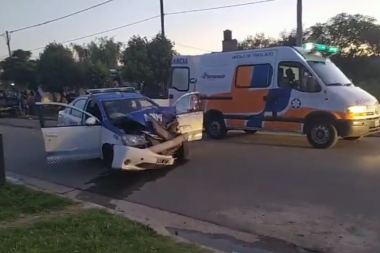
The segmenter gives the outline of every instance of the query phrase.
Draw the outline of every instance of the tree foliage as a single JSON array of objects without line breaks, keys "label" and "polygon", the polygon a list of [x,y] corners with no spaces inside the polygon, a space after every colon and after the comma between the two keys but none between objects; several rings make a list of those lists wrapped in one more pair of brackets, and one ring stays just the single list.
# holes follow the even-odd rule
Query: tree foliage
[{"label": "tree foliage", "polygon": [[19,87],[25,87],[32,88],[36,87],[36,61],[30,60],[31,55],[31,51],[25,51],[20,49],[13,51],[12,56],[7,58],[1,62],[1,67],[3,71],[0,76],[0,80],[6,83],[13,83]]},{"label": "tree foliage", "polygon": [[145,37],[133,36],[128,42],[125,49],[122,54],[122,59],[123,67],[122,69],[124,80],[141,85],[143,88],[143,92],[149,92],[144,90],[148,88],[152,90],[158,90],[160,84],[166,84],[170,77],[170,73],[171,59],[176,53],[174,49],[174,43],[170,40],[158,34],[150,40]]}]

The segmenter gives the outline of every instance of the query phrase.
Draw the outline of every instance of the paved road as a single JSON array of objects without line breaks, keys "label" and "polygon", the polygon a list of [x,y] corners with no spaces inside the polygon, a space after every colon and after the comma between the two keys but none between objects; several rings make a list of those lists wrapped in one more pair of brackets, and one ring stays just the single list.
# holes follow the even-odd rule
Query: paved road
[{"label": "paved road", "polygon": [[55,166],[48,166],[44,163],[43,144],[41,136],[38,130],[5,127],[1,125],[0,130],[5,136],[6,165],[8,170],[105,195],[115,198],[120,198],[241,230],[282,239],[310,248],[322,249],[326,252],[380,252],[380,197],[380,138],[367,138],[357,142],[340,141],[335,149],[319,150],[311,149],[303,137],[235,134],[223,141],[203,141],[192,144],[192,159],[187,163],[167,170],[151,171],[140,173],[107,173],[104,168],[95,161]]}]

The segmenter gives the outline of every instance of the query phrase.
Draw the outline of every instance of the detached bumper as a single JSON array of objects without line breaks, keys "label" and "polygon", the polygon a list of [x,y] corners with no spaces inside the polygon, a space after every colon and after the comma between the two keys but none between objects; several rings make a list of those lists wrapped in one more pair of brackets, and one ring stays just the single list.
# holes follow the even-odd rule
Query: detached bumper
[{"label": "detached bumper", "polygon": [[125,170],[132,171],[138,171],[150,169],[158,169],[167,166],[173,165],[176,159],[171,155],[161,155],[157,153],[172,149],[178,146],[182,143],[187,140],[187,136],[181,135],[169,141],[164,142],[149,148],[142,149],[131,147],[119,145],[113,145],[113,157],[112,168]]},{"label": "detached bumper", "polygon": [[338,122],[337,127],[338,132],[341,137],[354,137],[365,136],[373,134],[380,132],[380,118],[370,118],[372,119],[356,120],[343,120]]}]

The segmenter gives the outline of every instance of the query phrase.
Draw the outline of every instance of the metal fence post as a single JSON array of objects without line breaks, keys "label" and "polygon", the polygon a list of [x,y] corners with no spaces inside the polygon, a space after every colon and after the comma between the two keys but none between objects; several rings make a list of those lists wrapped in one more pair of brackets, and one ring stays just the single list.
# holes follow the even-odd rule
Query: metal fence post
[{"label": "metal fence post", "polygon": [[1,133],[0,136],[0,187],[4,185],[6,181],[5,169],[5,165],[4,150],[3,137]]}]

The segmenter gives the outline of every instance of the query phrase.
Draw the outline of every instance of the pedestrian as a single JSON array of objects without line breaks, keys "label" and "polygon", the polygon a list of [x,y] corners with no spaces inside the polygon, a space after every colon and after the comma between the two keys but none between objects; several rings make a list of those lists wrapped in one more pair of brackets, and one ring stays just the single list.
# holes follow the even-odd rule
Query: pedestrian
[{"label": "pedestrian", "polygon": [[34,93],[33,91],[30,91],[28,95],[27,102],[28,107],[29,111],[29,115],[34,115],[34,108],[35,104]]}]

